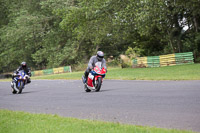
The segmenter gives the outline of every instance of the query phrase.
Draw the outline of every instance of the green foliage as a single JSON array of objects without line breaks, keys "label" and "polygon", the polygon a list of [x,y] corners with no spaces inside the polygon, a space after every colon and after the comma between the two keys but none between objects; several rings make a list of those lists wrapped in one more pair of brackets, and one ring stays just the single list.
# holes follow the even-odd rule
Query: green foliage
[{"label": "green foliage", "polygon": [[[34,69],[38,69],[62,66],[63,65],[70,65],[87,62],[89,58],[99,50],[104,51],[106,58],[110,56],[118,58],[120,54],[126,53],[131,59],[135,56],[150,56],[164,54],[168,54],[176,52],[186,52],[193,51],[196,59],[200,56],[200,45],[199,41],[200,27],[200,7],[199,0],[192,0],[188,1],[184,0],[147,0],[143,1],[133,0],[125,0],[121,1],[115,0],[47,0],[43,1],[39,0],[0,0],[0,72],[4,72],[13,71],[18,66],[20,62],[24,61],[28,62],[29,66]],[[140,49],[141,51],[134,53],[134,49]]]},{"label": "green foliage", "polygon": [[0,19],[1,17],[0,22],[0,28],[4,25],[6,25],[9,21],[9,16],[8,18],[9,12],[6,1],[4,0],[0,0]]},{"label": "green foliage", "polygon": [[119,67],[120,65],[120,60],[117,58],[112,60],[108,62],[107,61],[107,66],[110,67]]},{"label": "green foliage", "polygon": [[133,59],[141,55],[141,54],[144,50],[140,48],[136,47],[134,48],[128,47],[128,48],[125,53],[130,59]]}]

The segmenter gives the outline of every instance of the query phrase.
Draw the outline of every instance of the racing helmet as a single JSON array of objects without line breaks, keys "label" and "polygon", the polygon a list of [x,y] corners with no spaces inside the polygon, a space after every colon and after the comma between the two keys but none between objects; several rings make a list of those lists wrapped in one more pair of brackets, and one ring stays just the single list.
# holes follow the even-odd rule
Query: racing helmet
[{"label": "racing helmet", "polygon": [[26,68],[26,62],[22,62],[21,64],[22,68]]},{"label": "racing helmet", "polygon": [[104,53],[102,51],[98,51],[97,53],[97,57],[98,61],[102,61],[104,57]]}]

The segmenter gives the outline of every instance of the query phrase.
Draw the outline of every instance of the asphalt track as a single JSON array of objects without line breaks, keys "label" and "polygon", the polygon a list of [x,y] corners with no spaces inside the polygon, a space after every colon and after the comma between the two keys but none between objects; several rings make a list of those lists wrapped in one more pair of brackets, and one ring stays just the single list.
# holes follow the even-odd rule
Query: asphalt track
[{"label": "asphalt track", "polygon": [[0,82],[0,109],[5,109],[23,111],[34,113],[38,113],[57,114],[61,116],[78,118],[83,119],[87,119],[108,121],[132,124],[137,125],[145,125],[165,128],[169,128],[185,130],[191,130],[200,132],[200,81],[133,81],[111,80],[104,80],[102,88],[100,92],[94,92],[86,93],[83,89],[83,85],[81,80],[33,80],[31,84],[26,86],[22,93],[13,95],[10,88],[10,82]]}]

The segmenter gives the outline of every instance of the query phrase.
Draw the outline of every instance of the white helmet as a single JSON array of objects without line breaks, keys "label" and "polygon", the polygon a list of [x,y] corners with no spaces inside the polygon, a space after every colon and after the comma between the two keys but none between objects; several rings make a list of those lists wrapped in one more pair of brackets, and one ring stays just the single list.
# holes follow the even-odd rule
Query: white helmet
[{"label": "white helmet", "polygon": [[98,61],[102,61],[104,57],[104,53],[102,51],[98,51],[97,53],[97,57]]}]

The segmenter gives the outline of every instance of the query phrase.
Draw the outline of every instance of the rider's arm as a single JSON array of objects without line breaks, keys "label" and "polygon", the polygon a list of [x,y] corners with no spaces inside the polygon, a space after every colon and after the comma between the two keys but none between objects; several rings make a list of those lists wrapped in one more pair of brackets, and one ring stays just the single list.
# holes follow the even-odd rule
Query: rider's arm
[{"label": "rider's arm", "polygon": [[27,73],[31,78],[31,72],[30,68],[27,68]]},{"label": "rider's arm", "polygon": [[107,70],[106,64],[106,60],[104,58],[102,61],[102,69],[103,67]]},{"label": "rider's arm", "polygon": [[94,66],[93,65],[94,60],[95,56],[92,56],[89,61],[88,66],[90,69],[93,69]]},{"label": "rider's arm", "polygon": [[18,68],[16,71],[16,73],[17,73],[23,68],[19,67]]}]

